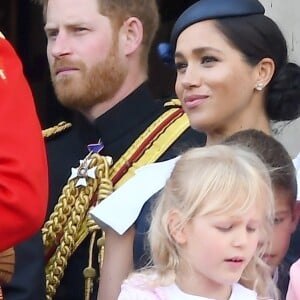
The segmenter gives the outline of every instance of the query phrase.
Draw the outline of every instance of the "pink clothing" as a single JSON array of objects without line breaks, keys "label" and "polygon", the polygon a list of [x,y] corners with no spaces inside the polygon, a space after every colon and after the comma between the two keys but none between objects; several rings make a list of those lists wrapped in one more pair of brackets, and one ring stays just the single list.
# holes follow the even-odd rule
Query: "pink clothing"
[{"label": "pink clothing", "polygon": [[300,300],[300,284],[299,286],[300,280],[300,259],[299,259],[291,266],[290,271],[290,279],[286,300]]},{"label": "pink clothing", "polygon": [[[176,284],[172,284],[167,286],[163,286],[153,287],[149,286],[149,282],[147,281],[147,277],[139,274],[140,275],[135,275],[129,279],[125,280],[122,286],[120,296],[119,294],[118,300],[214,300],[208,298],[187,294],[182,291],[178,288]],[[232,293],[229,300],[257,300],[257,296],[255,292],[246,288],[239,284],[234,284],[232,288]]]}]

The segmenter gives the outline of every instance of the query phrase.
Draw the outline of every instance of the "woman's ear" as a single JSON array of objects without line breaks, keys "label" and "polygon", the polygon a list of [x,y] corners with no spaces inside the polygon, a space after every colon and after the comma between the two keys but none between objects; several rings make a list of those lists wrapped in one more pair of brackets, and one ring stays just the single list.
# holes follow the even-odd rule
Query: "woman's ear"
[{"label": "woman's ear", "polygon": [[168,219],[168,225],[169,233],[172,238],[177,244],[181,245],[185,243],[186,242],[186,238],[183,223],[183,219],[181,213],[177,210],[173,210],[169,212]]},{"label": "woman's ear", "polygon": [[263,58],[256,66],[257,71],[256,82],[256,87],[261,87],[261,89],[262,89],[268,85],[268,84],[271,80],[274,74],[275,70],[275,65],[274,61],[270,58]]},{"label": "woman's ear", "polygon": [[143,26],[141,21],[136,17],[131,17],[127,19],[126,19],[123,24],[120,30],[121,40],[121,50],[122,48],[125,54],[125,55],[129,55],[137,50],[140,46],[142,42],[143,38]]}]

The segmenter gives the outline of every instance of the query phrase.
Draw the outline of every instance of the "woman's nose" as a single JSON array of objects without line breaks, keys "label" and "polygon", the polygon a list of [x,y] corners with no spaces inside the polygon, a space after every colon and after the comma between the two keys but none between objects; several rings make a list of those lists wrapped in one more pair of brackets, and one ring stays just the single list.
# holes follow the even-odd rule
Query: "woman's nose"
[{"label": "woman's nose", "polygon": [[188,66],[185,71],[185,72],[182,76],[181,80],[183,87],[187,89],[193,87],[197,87],[201,85],[202,79],[201,75],[199,71],[195,70],[195,67],[191,66]]}]

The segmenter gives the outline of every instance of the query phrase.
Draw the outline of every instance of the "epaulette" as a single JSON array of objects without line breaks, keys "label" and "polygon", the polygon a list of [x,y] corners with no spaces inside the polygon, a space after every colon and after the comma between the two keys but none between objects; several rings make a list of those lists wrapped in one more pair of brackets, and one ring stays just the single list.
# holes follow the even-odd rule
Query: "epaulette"
[{"label": "epaulette", "polygon": [[50,127],[46,129],[42,130],[43,137],[46,138],[53,137],[55,135],[64,131],[72,126],[72,124],[64,121],[63,121],[52,127]]},{"label": "epaulette", "polygon": [[173,98],[175,99],[171,99],[164,104],[164,107],[175,106],[181,106],[181,103],[179,99]]}]

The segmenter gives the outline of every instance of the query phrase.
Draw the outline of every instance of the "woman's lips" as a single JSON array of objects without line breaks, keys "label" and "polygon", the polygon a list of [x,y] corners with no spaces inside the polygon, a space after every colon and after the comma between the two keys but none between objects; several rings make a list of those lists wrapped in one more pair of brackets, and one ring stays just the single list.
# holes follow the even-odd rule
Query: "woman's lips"
[{"label": "woman's lips", "polygon": [[184,102],[186,108],[191,109],[192,109],[199,106],[200,105],[206,102],[209,97],[208,95],[192,95],[184,98],[183,102]]}]

